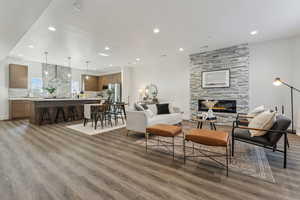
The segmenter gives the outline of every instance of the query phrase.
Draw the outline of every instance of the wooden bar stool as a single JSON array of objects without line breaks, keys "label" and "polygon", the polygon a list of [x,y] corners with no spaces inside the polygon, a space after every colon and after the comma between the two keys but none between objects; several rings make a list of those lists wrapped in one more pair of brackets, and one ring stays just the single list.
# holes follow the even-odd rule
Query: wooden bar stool
[{"label": "wooden bar stool", "polygon": [[51,114],[50,116],[49,108],[41,108],[41,113],[40,111],[41,115],[39,123],[39,125],[41,125],[48,121],[50,123],[52,123]]},{"label": "wooden bar stool", "polygon": [[[59,120],[66,122],[67,121],[65,115],[64,108],[62,107],[57,107],[56,109],[57,111],[56,112],[55,123],[58,123]],[[61,115],[62,119],[60,119],[60,115]]]},{"label": "wooden bar stool", "polygon": [[69,120],[74,121],[78,119],[79,119],[79,114],[78,114],[76,106],[70,106],[68,107],[67,118]]},{"label": "wooden bar stool", "polygon": [[[231,162],[230,144],[229,135],[227,132],[211,130],[199,129],[192,129],[188,131],[187,130],[186,134],[184,133],[183,147],[184,155],[184,163],[186,162],[186,158],[191,157],[207,157],[212,160],[226,168],[226,174],[228,177],[228,163],[229,159]],[[214,155],[209,155],[205,153],[199,149],[197,149],[200,153],[202,155],[194,155],[194,143],[195,143],[208,146],[220,147],[224,147],[226,150],[226,154],[215,153]],[[186,141],[190,141],[193,142],[193,151],[192,155],[186,155]],[[220,162],[213,158],[214,157],[226,157],[226,164]]]}]

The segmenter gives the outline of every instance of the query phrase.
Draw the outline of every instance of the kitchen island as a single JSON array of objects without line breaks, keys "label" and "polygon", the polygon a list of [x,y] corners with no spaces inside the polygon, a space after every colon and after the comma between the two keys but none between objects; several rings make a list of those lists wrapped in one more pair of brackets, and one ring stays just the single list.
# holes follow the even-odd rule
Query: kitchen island
[{"label": "kitchen island", "polygon": [[28,100],[30,103],[29,119],[30,123],[37,125],[41,125],[48,124],[52,123],[58,120],[56,115],[57,115],[58,110],[60,109],[60,111],[64,113],[65,117],[65,119],[60,121],[72,120],[71,118],[67,119],[69,115],[70,110],[71,106],[73,110],[77,113],[76,120],[79,120],[83,118],[84,106],[84,104],[90,104],[99,103],[103,99],[97,98],[78,98],[80,99],[72,98],[53,99],[33,98],[29,98]]}]

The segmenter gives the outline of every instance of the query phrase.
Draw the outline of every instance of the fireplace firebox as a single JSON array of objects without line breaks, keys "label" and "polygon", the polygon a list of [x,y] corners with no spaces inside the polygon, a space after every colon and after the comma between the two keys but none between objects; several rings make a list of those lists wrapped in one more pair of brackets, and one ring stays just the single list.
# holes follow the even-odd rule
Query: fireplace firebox
[{"label": "fireplace firebox", "polygon": [[[217,102],[213,108],[214,113],[215,112],[226,113],[235,113],[237,112],[236,107],[236,100],[214,100],[217,101]],[[207,100],[200,100],[202,99],[198,100],[198,111],[208,111],[208,108],[202,103],[206,101]]]}]

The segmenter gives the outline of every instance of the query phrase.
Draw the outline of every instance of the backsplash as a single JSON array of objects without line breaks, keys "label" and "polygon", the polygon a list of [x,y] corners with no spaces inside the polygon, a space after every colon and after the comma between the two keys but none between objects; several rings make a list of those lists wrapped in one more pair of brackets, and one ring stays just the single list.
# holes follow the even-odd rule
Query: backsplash
[{"label": "backsplash", "polygon": [[10,98],[19,97],[27,97],[28,95],[28,90],[26,89],[14,89],[10,88],[8,91],[8,95]]},{"label": "backsplash", "polygon": [[56,88],[55,96],[59,97],[71,97],[71,73],[71,68],[57,65],[47,64],[42,64],[42,70],[43,86],[44,88],[51,87]]}]

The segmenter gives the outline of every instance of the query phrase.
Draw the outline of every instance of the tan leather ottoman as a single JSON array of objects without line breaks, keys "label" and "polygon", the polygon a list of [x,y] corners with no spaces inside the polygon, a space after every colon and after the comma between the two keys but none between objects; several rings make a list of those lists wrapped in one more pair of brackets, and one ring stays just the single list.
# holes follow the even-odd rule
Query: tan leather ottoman
[{"label": "tan leather ottoman", "polygon": [[[179,135],[182,131],[182,128],[178,126],[163,124],[158,124],[156,125],[150,126],[146,128],[146,132],[145,136],[146,142],[146,152],[148,149],[148,140],[149,134],[155,135],[158,136],[158,144],[156,145],[150,145],[153,146],[160,146],[159,143],[159,136],[166,137],[172,137],[173,158],[174,160],[175,155],[174,151],[175,145],[174,140],[175,136]],[[171,146],[169,145],[163,145],[166,146]],[[165,141],[164,143],[166,143]]]},{"label": "tan leather ottoman", "polygon": [[[211,130],[201,129],[191,129],[184,134],[184,141],[183,145],[184,153],[184,163],[186,162],[186,158],[189,157],[207,157],[222,165],[226,167],[226,172],[228,177],[228,158],[231,159],[231,153],[229,153],[230,149],[230,144],[229,135],[227,132]],[[226,156],[226,165],[212,158],[214,156],[206,155],[202,152],[199,150],[202,156],[197,156],[191,155],[193,156],[187,156],[186,154],[186,150],[185,141],[191,141],[191,142],[203,145],[210,146],[222,147],[226,148],[226,154],[224,155],[217,155],[220,156]],[[193,146],[193,155],[194,153],[194,144]]]}]

